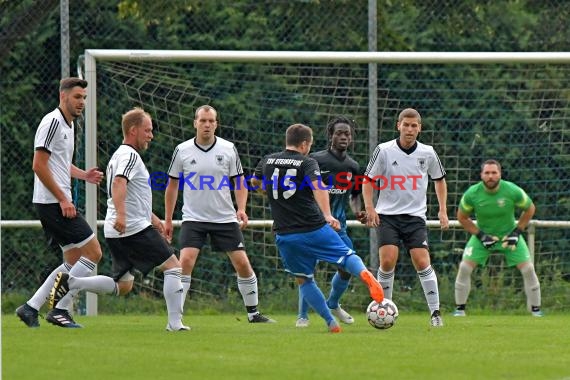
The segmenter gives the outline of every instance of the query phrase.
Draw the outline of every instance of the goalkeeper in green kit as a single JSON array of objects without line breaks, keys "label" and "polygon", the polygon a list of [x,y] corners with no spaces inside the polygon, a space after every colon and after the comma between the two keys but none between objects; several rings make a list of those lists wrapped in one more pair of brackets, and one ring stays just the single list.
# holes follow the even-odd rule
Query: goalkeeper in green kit
[{"label": "goalkeeper in green kit", "polygon": [[[491,252],[499,252],[504,254],[508,266],[516,266],[522,274],[525,292],[527,299],[527,305],[532,316],[542,317],[540,284],[530,257],[530,253],[522,234],[535,212],[535,206],[524,190],[515,184],[501,179],[501,164],[495,160],[488,160],[483,163],[481,170],[481,182],[469,187],[461,199],[457,214],[457,218],[465,230],[472,235],[465,247],[455,283],[455,295],[456,309],[452,315],[460,317],[466,315],[466,305],[471,286],[471,275],[473,270],[478,264],[484,266]],[[515,212],[517,208],[522,210],[519,220],[515,221]],[[476,216],[477,226],[471,218],[472,214]]]}]

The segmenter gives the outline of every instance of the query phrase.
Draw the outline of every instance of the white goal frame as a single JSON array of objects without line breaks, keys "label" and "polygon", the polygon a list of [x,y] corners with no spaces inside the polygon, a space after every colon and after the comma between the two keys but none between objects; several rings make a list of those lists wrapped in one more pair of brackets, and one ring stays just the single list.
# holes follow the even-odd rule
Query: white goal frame
[{"label": "white goal frame", "polygon": [[[374,112],[377,108],[376,64],[492,64],[496,63],[513,64],[570,64],[570,52],[516,52],[512,53],[502,52],[348,52],[262,51],[232,51],[212,50],[208,51],[192,50],[128,50],[86,49],[85,54],[85,66],[84,79],[88,80],[87,95],[87,102],[85,110],[85,159],[87,168],[97,166],[97,61],[146,61],[191,62],[232,62],[265,63],[364,63],[369,64],[369,129],[368,134],[369,146],[377,145],[377,121]],[[97,228],[97,185],[86,184],[85,218],[95,232]],[[97,296],[92,293],[87,293],[86,307],[87,315],[97,315]],[[570,227],[570,222],[548,221],[541,221],[540,225],[546,227]],[[538,225],[534,223],[529,226],[529,248],[534,246],[534,228]],[[250,225],[254,227],[269,226],[273,221],[251,221]],[[428,226],[439,226],[439,221],[428,221]],[[458,226],[457,221],[451,221],[451,227]]]}]

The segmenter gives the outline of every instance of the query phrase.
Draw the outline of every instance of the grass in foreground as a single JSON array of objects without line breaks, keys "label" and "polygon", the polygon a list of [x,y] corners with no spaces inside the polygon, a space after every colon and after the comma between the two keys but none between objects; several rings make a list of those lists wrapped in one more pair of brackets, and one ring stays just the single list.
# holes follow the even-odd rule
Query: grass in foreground
[{"label": "grass in foreground", "polygon": [[527,315],[475,315],[459,319],[444,314],[444,327],[436,330],[430,327],[427,313],[401,315],[396,326],[384,331],[374,329],[367,324],[364,315],[355,314],[356,324],[344,327],[342,334],[329,334],[318,316],[311,314],[311,326],[305,329],[294,328],[295,315],[270,315],[278,320],[277,324],[248,324],[245,317],[227,314],[215,316],[190,315],[184,319],[193,327],[191,332],[167,333],[165,329],[166,316],[110,315],[76,318],[86,327],[82,329],[64,329],[53,326],[40,318],[41,328],[28,329],[12,314],[2,316],[2,378],[7,379],[243,379],[353,379],[377,378],[382,379],[570,379],[570,315],[549,315],[543,318],[533,318]]}]

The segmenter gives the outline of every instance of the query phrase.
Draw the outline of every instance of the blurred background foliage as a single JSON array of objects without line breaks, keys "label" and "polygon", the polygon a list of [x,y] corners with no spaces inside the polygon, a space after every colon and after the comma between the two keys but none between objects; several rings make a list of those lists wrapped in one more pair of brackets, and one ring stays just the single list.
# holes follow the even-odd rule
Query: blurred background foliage
[{"label": "blurred background foliage", "polygon": [[[457,0],[380,0],[376,2],[360,0],[261,0],[172,1],[132,0],[84,0],[69,2],[70,61],[67,69],[76,76],[77,59],[87,49],[285,50],[304,51],[370,51],[368,17],[370,4],[376,3],[377,51],[546,52],[570,50],[570,8],[567,0],[509,0],[505,1]],[[57,105],[57,87],[61,77],[60,0],[0,0],[0,116],[2,184],[1,219],[37,219],[31,204],[33,137],[41,117]],[[470,181],[477,180],[477,170],[481,158],[497,153],[514,167],[527,157],[528,168],[541,164],[540,179],[524,168],[512,173],[512,179],[528,181],[525,187],[538,204],[536,219],[568,220],[570,212],[569,177],[570,167],[568,125],[549,134],[556,142],[546,147],[552,155],[546,164],[537,147],[526,143],[541,140],[540,130],[519,131],[516,122],[497,126],[497,135],[490,136],[475,122],[486,102],[477,103],[477,97],[494,96],[492,91],[504,90],[502,82],[488,79],[513,75],[498,66],[482,70],[473,81],[482,91],[462,95],[475,101],[469,104],[452,93],[430,101],[430,107],[442,111],[437,120],[461,120],[457,127],[438,134],[435,115],[424,115],[431,130],[428,143],[439,144],[444,152],[459,146],[456,161],[443,164],[467,169],[457,184],[456,194]],[[32,291],[59,259],[46,245],[38,230],[21,229],[2,230],[2,291]],[[230,139],[255,141],[241,117],[257,106],[243,99],[249,90],[245,88],[237,96],[213,90],[207,96],[218,97],[216,107],[233,112],[220,112],[222,125],[231,126]],[[562,88],[555,100],[546,98],[541,117],[548,121],[559,117],[568,118],[570,80],[566,72],[551,76],[546,68],[541,80],[510,89],[513,95],[534,86]],[[463,73],[452,69],[411,67],[403,71],[387,66],[382,68],[378,78],[388,90],[408,77],[436,78],[430,91],[450,88],[452,80]],[[553,230],[548,237],[549,251],[568,253],[568,230]],[[379,140],[394,138],[394,119],[399,103],[389,115],[379,115]],[[289,120],[292,111],[276,107],[266,111],[270,120]],[[280,145],[281,135],[276,135],[275,141],[256,147],[252,160]],[[99,140],[103,150],[112,150],[120,136],[113,131]],[[458,257],[457,253],[453,258],[436,256],[435,261],[448,266],[451,280]],[[504,105],[509,111],[528,112],[524,104],[503,104],[501,96],[496,103],[497,111]],[[110,114],[124,111],[127,106],[112,98],[106,100]],[[526,133],[525,142],[514,146],[508,145],[513,132]],[[364,145],[354,151],[362,166],[367,162],[368,147]],[[227,79],[207,71],[213,89]],[[366,118],[361,116],[359,138],[366,140]],[[474,149],[470,148],[473,133],[482,139]],[[456,199],[450,200],[450,218],[454,219]],[[315,116],[314,122],[324,126],[325,114]],[[410,99],[411,95],[403,87],[398,97]],[[288,105],[309,107],[300,99]],[[314,149],[325,146],[322,134]],[[418,107],[422,107],[422,96],[415,93]],[[359,239],[367,239],[363,231],[357,233]],[[162,199],[155,201],[160,214]],[[471,134],[462,134],[459,129],[467,129]],[[278,85],[283,85],[283,79],[274,79]],[[81,146],[76,159],[81,162]],[[237,64],[230,70],[242,70]],[[102,157],[100,167],[107,165]],[[567,275],[567,268],[558,274]],[[559,83],[551,84],[553,76]],[[164,149],[170,154],[172,146]]]}]

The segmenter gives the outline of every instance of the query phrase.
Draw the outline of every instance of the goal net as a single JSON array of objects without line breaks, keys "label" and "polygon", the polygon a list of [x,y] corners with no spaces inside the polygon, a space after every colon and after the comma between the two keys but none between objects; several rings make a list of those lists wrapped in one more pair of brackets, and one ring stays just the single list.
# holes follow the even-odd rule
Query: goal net
[{"label": "goal net", "polygon": [[[303,52],[282,60],[226,59],[221,51],[208,57],[208,52],[193,60],[128,52],[123,56],[107,56],[96,61],[96,124],[97,164],[103,168],[122,139],[120,127],[121,114],[135,106],[143,107],[154,119],[154,140],[143,157],[150,172],[166,172],[175,146],[194,135],[193,119],[195,109],[202,104],[210,104],[218,110],[219,122],[218,135],[235,143],[246,173],[251,173],[262,155],[283,149],[285,127],[298,122],[311,126],[315,135],[313,151],[327,148],[325,125],[335,115],[345,115],[357,121],[356,139],[349,153],[364,167],[368,162],[369,154],[376,144],[396,137],[395,121],[400,110],[407,107],[417,108],[422,116],[423,127],[419,141],[434,146],[447,171],[448,197],[448,215],[453,221],[462,192],[479,179],[480,165],[486,159],[498,159],[503,165],[503,178],[514,181],[526,190],[538,207],[535,219],[565,221],[570,213],[570,129],[570,60],[549,62],[545,59],[527,63],[503,58],[497,61],[476,59],[470,64],[467,59],[449,63],[414,60],[395,63],[369,60],[351,61],[351,53],[339,60],[305,59]],[[247,251],[259,279],[261,303],[296,309],[296,290],[293,281],[283,272],[269,224],[271,216],[266,199],[250,193],[247,212],[256,225],[245,231]],[[545,306],[568,305],[568,278],[570,271],[567,228],[537,227],[534,244],[534,258],[543,289]],[[188,308],[241,304],[232,267],[224,254],[206,247],[200,255],[193,276]],[[519,271],[507,267],[502,255],[492,255],[487,267],[474,272],[470,303],[472,307],[517,309],[524,307],[524,293]],[[452,307],[455,275],[467,234],[458,227],[442,233],[438,228],[429,228],[432,263],[439,277],[442,305]],[[426,309],[423,294],[408,254],[402,251],[397,265],[394,298],[404,307]],[[357,249],[367,264],[371,265],[369,230],[352,226],[349,231]],[[349,308],[362,309],[368,302],[367,293],[358,281],[354,281],[342,302]],[[136,281],[140,291],[160,293],[162,276],[157,272]],[[319,264],[317,280],[326,293],[334,269],[331,265]],[[438,203],[432,186],[428,194],[428,220],[437,221]],[[154,211],[163,217],[164,194],[154,190]],[[104,219],[106,194],[102,188],[98,195],[97,219]],[[377,119],[370,127],[371,104],[376,105]],[[370,128],[377,130],[377,140],[369,141]],[[377,80],[370,80],[371,68],[377,68]],[[105,261],[98,272],[108,272]],[[180,203],[174,217],[180,219]]]}]

